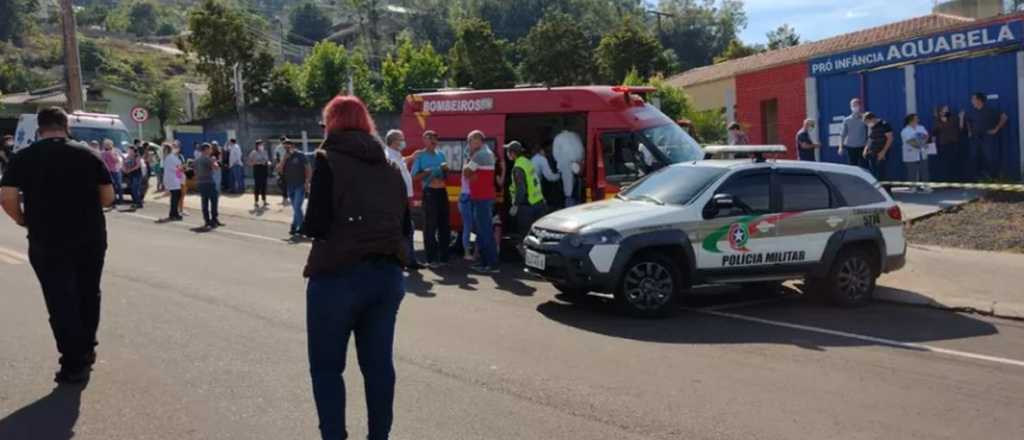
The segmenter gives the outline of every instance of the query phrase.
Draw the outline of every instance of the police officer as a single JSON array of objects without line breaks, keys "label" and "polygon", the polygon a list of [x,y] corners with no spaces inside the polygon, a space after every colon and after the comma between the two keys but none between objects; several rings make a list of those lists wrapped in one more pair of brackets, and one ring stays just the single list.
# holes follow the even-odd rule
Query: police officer
[{"label": "police officer", "polygon": [[[100,310],[100,282],[107,244],[103,206],[113,206],[114,191],[110,174],[98,153],[84,144],[68,139],[68,115],[59,107],[42,109],[38,114],[38,141],[14,156],[7,173],[0,180],[0,198],[4,211],[19,225],[27,228],[30,262],[40,282],[60,357],[60,369],[55,378],[59,384],[86,383],[96,358],[95,349]],[[19,192],[24,196],[24,207],[19,201]]]},{"label": "police officer", "polygon": [[512,178],[509,189],[511,204],[509,213],[515,220],[517,231],[524,236],[528,233],[533,223],[546,212],[546,205],[540,182],[535,171],[534,166],[527,156],[524,148],[519,141],[512,141],[504,147],[509,155],[510,160],[513,161]]}]

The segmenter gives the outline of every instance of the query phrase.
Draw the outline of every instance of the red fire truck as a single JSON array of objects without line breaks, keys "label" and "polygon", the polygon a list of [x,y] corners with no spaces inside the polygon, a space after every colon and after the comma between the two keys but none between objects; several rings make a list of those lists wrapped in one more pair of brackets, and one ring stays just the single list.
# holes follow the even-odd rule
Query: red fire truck
[{"label": "red fire truck", "polygon": [[[528,149],[549,145],[554,137],[563,130],[574,131],[585,144],[584,161],[580,172],[583,202],[613,197],[621,187],[667,164],[700,159],[704,156],[699,146],[679,125],[643,99],[655,89],[648,87],[603,86],[549,88],[523,88],[496,90],[455,90],[409,95],[406,100],[401,118],[401,128],[407,140],[407,148],[402,154],[409,155],[423,147],[422,133],[427,130],[437,131],[440,141],[439,149],[448,157],[448,191],[453,232],[462,227],[457,208],[462,166],[467,156],[466,135],[473,130],[482,130],[498,160],[496,185],[500,196],[496,208],[503,216],[507,209],[501,202],[501,196],[508,185],[503,145],[514,140],[521,142]],[[415,211],[420,207],[420,182],[415,182],[416,200],[413,205]]]}]

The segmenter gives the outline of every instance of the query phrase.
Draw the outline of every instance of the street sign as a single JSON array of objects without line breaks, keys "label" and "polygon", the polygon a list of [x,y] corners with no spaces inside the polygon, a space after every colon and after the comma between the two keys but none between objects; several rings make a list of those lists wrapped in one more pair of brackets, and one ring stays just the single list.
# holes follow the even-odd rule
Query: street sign
[{"label": "street sign", "polygon": [[142,107],[137,106],[131,109],[130,114],[132,120],[138,123],[143,123],[147,121],[149,117],[149,113],[147,109]]}]

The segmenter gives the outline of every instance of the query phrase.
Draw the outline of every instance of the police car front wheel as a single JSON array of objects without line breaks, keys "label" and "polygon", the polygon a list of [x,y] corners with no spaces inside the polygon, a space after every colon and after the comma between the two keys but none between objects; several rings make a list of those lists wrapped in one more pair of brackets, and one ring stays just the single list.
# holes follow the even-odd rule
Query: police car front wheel
[{"label": "police car front wheel", "polygon": [[677,267],[668,259],[655,255],[642,255],[630,261],[623,272],[615,297],[617,303],[623,311],[634,316],[647,317],[663,316],[671,312],[671,306],[677,297],[677,293],[682,287],[681,277]]},{"label": "police car front wheel", "polygon": [[873,255],[864,249],[858,247],[843,250],[836,259],[827,279],[826,296],[834,304],[845,307],[854,307],[864,305],[872,298],[878,275],[877,264]]}]

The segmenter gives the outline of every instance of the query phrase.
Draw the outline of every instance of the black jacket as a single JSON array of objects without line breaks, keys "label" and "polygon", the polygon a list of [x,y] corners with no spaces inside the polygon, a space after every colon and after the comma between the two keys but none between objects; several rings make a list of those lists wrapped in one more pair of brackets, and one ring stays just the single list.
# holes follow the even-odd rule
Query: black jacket
[{"label": "black jacket", "polygon": [[315,239],[304,272],[304,276],[331,273],[368,259],[388,259],[401,263],[408,261],[408,252],[404,240],[402,222],[407,202],[405,185],[398,168],[387,159],[380,141],[374,136],[361,132],[344,132],[336,134],[330,134],[317,151],[311,185],[309,204],[302,228],[304,234]]}]

